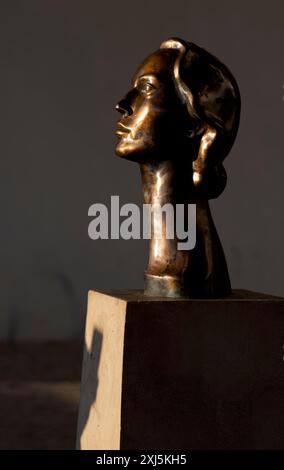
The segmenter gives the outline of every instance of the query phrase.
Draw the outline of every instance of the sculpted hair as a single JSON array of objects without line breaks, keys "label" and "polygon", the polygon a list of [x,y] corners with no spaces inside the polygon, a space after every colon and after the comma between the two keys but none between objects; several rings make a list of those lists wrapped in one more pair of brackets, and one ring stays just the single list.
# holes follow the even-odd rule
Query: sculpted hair
[{"label": "sculpted hair", "polygon": [[197,157],[193,164],[193,177],[196,183],[203,183],[208,198],[215,198],[222,192],[226,185],[226,173],[222,163],[232,147],[238,130],[240,117],[240,93],[236,82],[228,68],[215,57],[203,49],[192,43],[176,38],[171,38],[161,44],[160,49],[171,49],[178,53],[174,64],[173,75],[177,92],[189,115],[191,124],[188,134],[189,138],[197,138],[200,142]]}]

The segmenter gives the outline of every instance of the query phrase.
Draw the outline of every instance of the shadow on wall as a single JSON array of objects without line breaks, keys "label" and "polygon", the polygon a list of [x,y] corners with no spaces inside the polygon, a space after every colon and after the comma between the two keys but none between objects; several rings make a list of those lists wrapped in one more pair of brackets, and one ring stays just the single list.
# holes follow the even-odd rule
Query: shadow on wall
[{"label": "shadow on wall", "polygon": [[[93,332],[92,340],[90,350],[85,342],[85,346],[83,359],[82,374],[80,401],[79,415],[78,419],[77,436],[76,449],[81,449],[81,439],[89,419],[90,413],[96,401],[98,387],[99,383],[98,376],[98,371],[100,362],[102,346],[103,336],[99,330],[95,329]],[[90,363],[90,359],[92,359],[92,367],[90,368],[85,367],[86,363]]]}]

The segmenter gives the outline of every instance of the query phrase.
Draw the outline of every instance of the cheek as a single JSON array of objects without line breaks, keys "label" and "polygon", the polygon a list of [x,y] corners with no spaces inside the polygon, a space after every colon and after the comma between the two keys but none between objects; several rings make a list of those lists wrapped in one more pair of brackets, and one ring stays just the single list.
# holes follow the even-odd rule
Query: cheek
[{"label": "cheek", "polygon": [[[136,124],[135,128],[136,132],[146,133],[149,137],[151,135],[156,137],[169,128],[172,124],[174,120],[172,115],[168,110],[152,104],[150,105],[145,105],[140,111],[137,115]],[[165,134],[163,137],[166,138]]]},{"label": "cheek", "polygon": [[179,134],[180,126],[180,121],[173,111],[166,109],[160,109],[153,113],[153,117],[149,131],[151,132],[154,137],[156,144],[162,144],[164,145],[171,141],[177,137],[177,131]]},{"label": "cheek", "polygon": [[142,106],[140,106],[138,110],[134,110],[134,117],[131,124],[131,131],[129,136],[129,140],[131,140],[137,144],[149,147],[149,146],[153,145],[154,140],[154,123],[156,119],[155,114],[153,111],[151,106],[147,103]]}]

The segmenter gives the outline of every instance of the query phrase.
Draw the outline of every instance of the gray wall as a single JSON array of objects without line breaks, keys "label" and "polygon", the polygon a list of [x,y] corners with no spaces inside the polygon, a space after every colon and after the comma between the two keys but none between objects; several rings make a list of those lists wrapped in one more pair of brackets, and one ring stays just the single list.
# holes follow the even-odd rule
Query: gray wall
[{"label": "gray wall", "polygon": [[282,0],[266,2],[194,1],[130,1],[44,0],[5,1],[0,6],[1,161],[0,182],[1,225],[0,264],[0,337],[5,338],[71,338],[81,334],[85,315],[87,290],[99,288],[134,288],[142,286],[148,246],[145,241],[91,241],[87,234],[89,205],[95,202],[109,203],[111,194],[120,196],[122,202],[141,202],[139,167],[129,162],[120,160],[114,154],[115,102],[127,91],[131,76],[144,56],[157,48],[162,40],[170,36],[179,36],[197,43],[216,55],[229,66],[238,81],[242,96],[242,118],[238,138],[226,163],[229,179],[226,191],[212,206],[217,226],[225,249],[233,286],[283,295],[284,234],[283,211],[284,130],[283,126],[284,106],[283,23],[284,5]]}]

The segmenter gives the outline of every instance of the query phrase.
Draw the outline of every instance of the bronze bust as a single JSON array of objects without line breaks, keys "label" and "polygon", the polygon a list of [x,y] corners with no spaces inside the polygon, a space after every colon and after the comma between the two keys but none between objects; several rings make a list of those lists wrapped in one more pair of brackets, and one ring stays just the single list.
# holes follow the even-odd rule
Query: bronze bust
[{"label": "bronze bust", "polygon": [[196,247],[192,250],[177,250],[177,239],[154,239],[150,239],[150,251],[148,267],[145,276],[145,294],[155,296],[182,297],[223,297],[231,293],[230,281],[224,254],[210,211],[208,200],[219,196],[226,186],[226,173],[222,163],[232,147],[238,130],[240,114],[240,95],[236,81],[226,66],[208,52],[194,44],[177,38],[171,38],[162,43],[159,50],[147,57],[134,76],[131,90],[127,94],[115,107],[122,115],[117,125],[117,136],[116,155],[139,163],[141,171],[144,202],[148,204],[196,204]]}]

